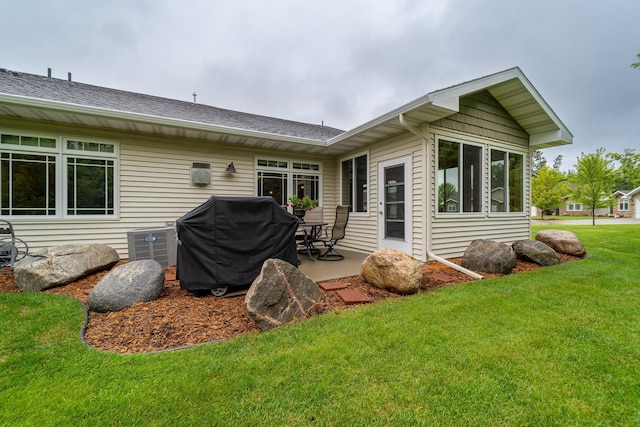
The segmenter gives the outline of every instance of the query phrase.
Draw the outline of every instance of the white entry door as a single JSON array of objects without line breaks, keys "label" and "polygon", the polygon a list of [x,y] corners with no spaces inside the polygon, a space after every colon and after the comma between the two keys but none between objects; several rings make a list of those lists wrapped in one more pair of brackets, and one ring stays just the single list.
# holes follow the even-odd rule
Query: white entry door
[{"label": "white entry door", "polygon": [[380,162],[378,166],[379,186],[378,202],[379,218],[379,247],[396,249],[411,255],[412,238],[412,223],[411,192],[412,188],[411,175],[411,157],[407,156],[387,161]]}]

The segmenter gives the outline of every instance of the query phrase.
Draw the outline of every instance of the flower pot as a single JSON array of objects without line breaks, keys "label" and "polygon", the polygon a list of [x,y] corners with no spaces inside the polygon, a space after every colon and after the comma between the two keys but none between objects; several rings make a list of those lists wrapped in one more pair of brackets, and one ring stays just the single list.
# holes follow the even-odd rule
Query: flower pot
[{"label": "flower pot", "polygon": [[302,220],[304,217],[306,213],[306,210],[302,209],[295,209],[294,207],[293,212],[293,214],[297,217]]}]

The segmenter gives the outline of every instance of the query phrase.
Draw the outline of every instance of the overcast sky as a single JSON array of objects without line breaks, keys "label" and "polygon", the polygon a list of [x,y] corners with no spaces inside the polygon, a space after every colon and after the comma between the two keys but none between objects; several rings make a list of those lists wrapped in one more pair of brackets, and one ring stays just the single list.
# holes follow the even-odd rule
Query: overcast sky
[{"label": "overcast sky", "polygon": [[66,79],[69,71],[75,81],[188,101],[196,91],[197,102],[230,109],[325,125],[348,130],[430,92],[513,67],[518,65],[573,134],[575,144],[542,151],[549,162],[562,153],[564,169],[572,168],[581,152],[590,153],[603,146],[608,152],[640,151],[640,70],[630,66],[640,51],[640,1],[634,0],[305,0],[54,0],[0,0],[3,34],[0,43],[0,68],[45,75],[50,66],[54,77]]}]

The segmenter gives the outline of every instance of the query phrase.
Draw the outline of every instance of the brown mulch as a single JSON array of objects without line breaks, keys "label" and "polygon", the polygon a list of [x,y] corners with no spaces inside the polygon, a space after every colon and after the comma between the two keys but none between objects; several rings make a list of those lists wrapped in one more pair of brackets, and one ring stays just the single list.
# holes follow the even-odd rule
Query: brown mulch
[{"label": "brown mulch", "polygon": [[[84,337],[88,344],[100,350],[123,353],[137,353],[163,350],[188,346],[201,343],[227,339],[243,334],[260,332],[245,311],[244,297],[217,298],[212,295],[196,295],[180,288],[179,281],[167,280],[159,298],[153,302],[138,303],[127,309],[118,312],[100,313],[89,311]],[[475,279],[435,261],[424,265],[421,293]],[[67,285],[43,291],[47,293],[67,295],[86,303],[90,290],[105,275],[105,271],[83,278]],[[359,276],[339,279],[348,284],[348,289],[357,290],[369,297],[372,303],[399,296],[390,292],[372,287]],[[354,307],[343,302],[334,291],[324,292],[321,299],[311,310],[311,316]],[[20,292],[14,281],[11,273],[0,274],[0,293]],[[539,268],[539,265],[519,260],[513,273]],[[578,258],[560,254],[561,262],[571,261]],[[175,274],[175,268],[170,267],[165,270],[168,275]],[[444,274],[448,280],[436,280],[437,274]],[[498,276],[484,274],[485,278]]]}]

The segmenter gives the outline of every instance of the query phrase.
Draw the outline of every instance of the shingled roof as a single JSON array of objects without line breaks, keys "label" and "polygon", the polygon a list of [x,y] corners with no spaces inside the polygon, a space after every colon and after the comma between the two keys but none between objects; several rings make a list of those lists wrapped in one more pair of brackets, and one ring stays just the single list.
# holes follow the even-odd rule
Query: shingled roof
[{"label": "shingled roof", "polygon": [[344,131],[330,127],[293,121],[236,111],[205,105],[86,84],[73,81],[0,69],[0,93],[111,110],[187,121],[272,134],[324,141],[343,133]]}]

